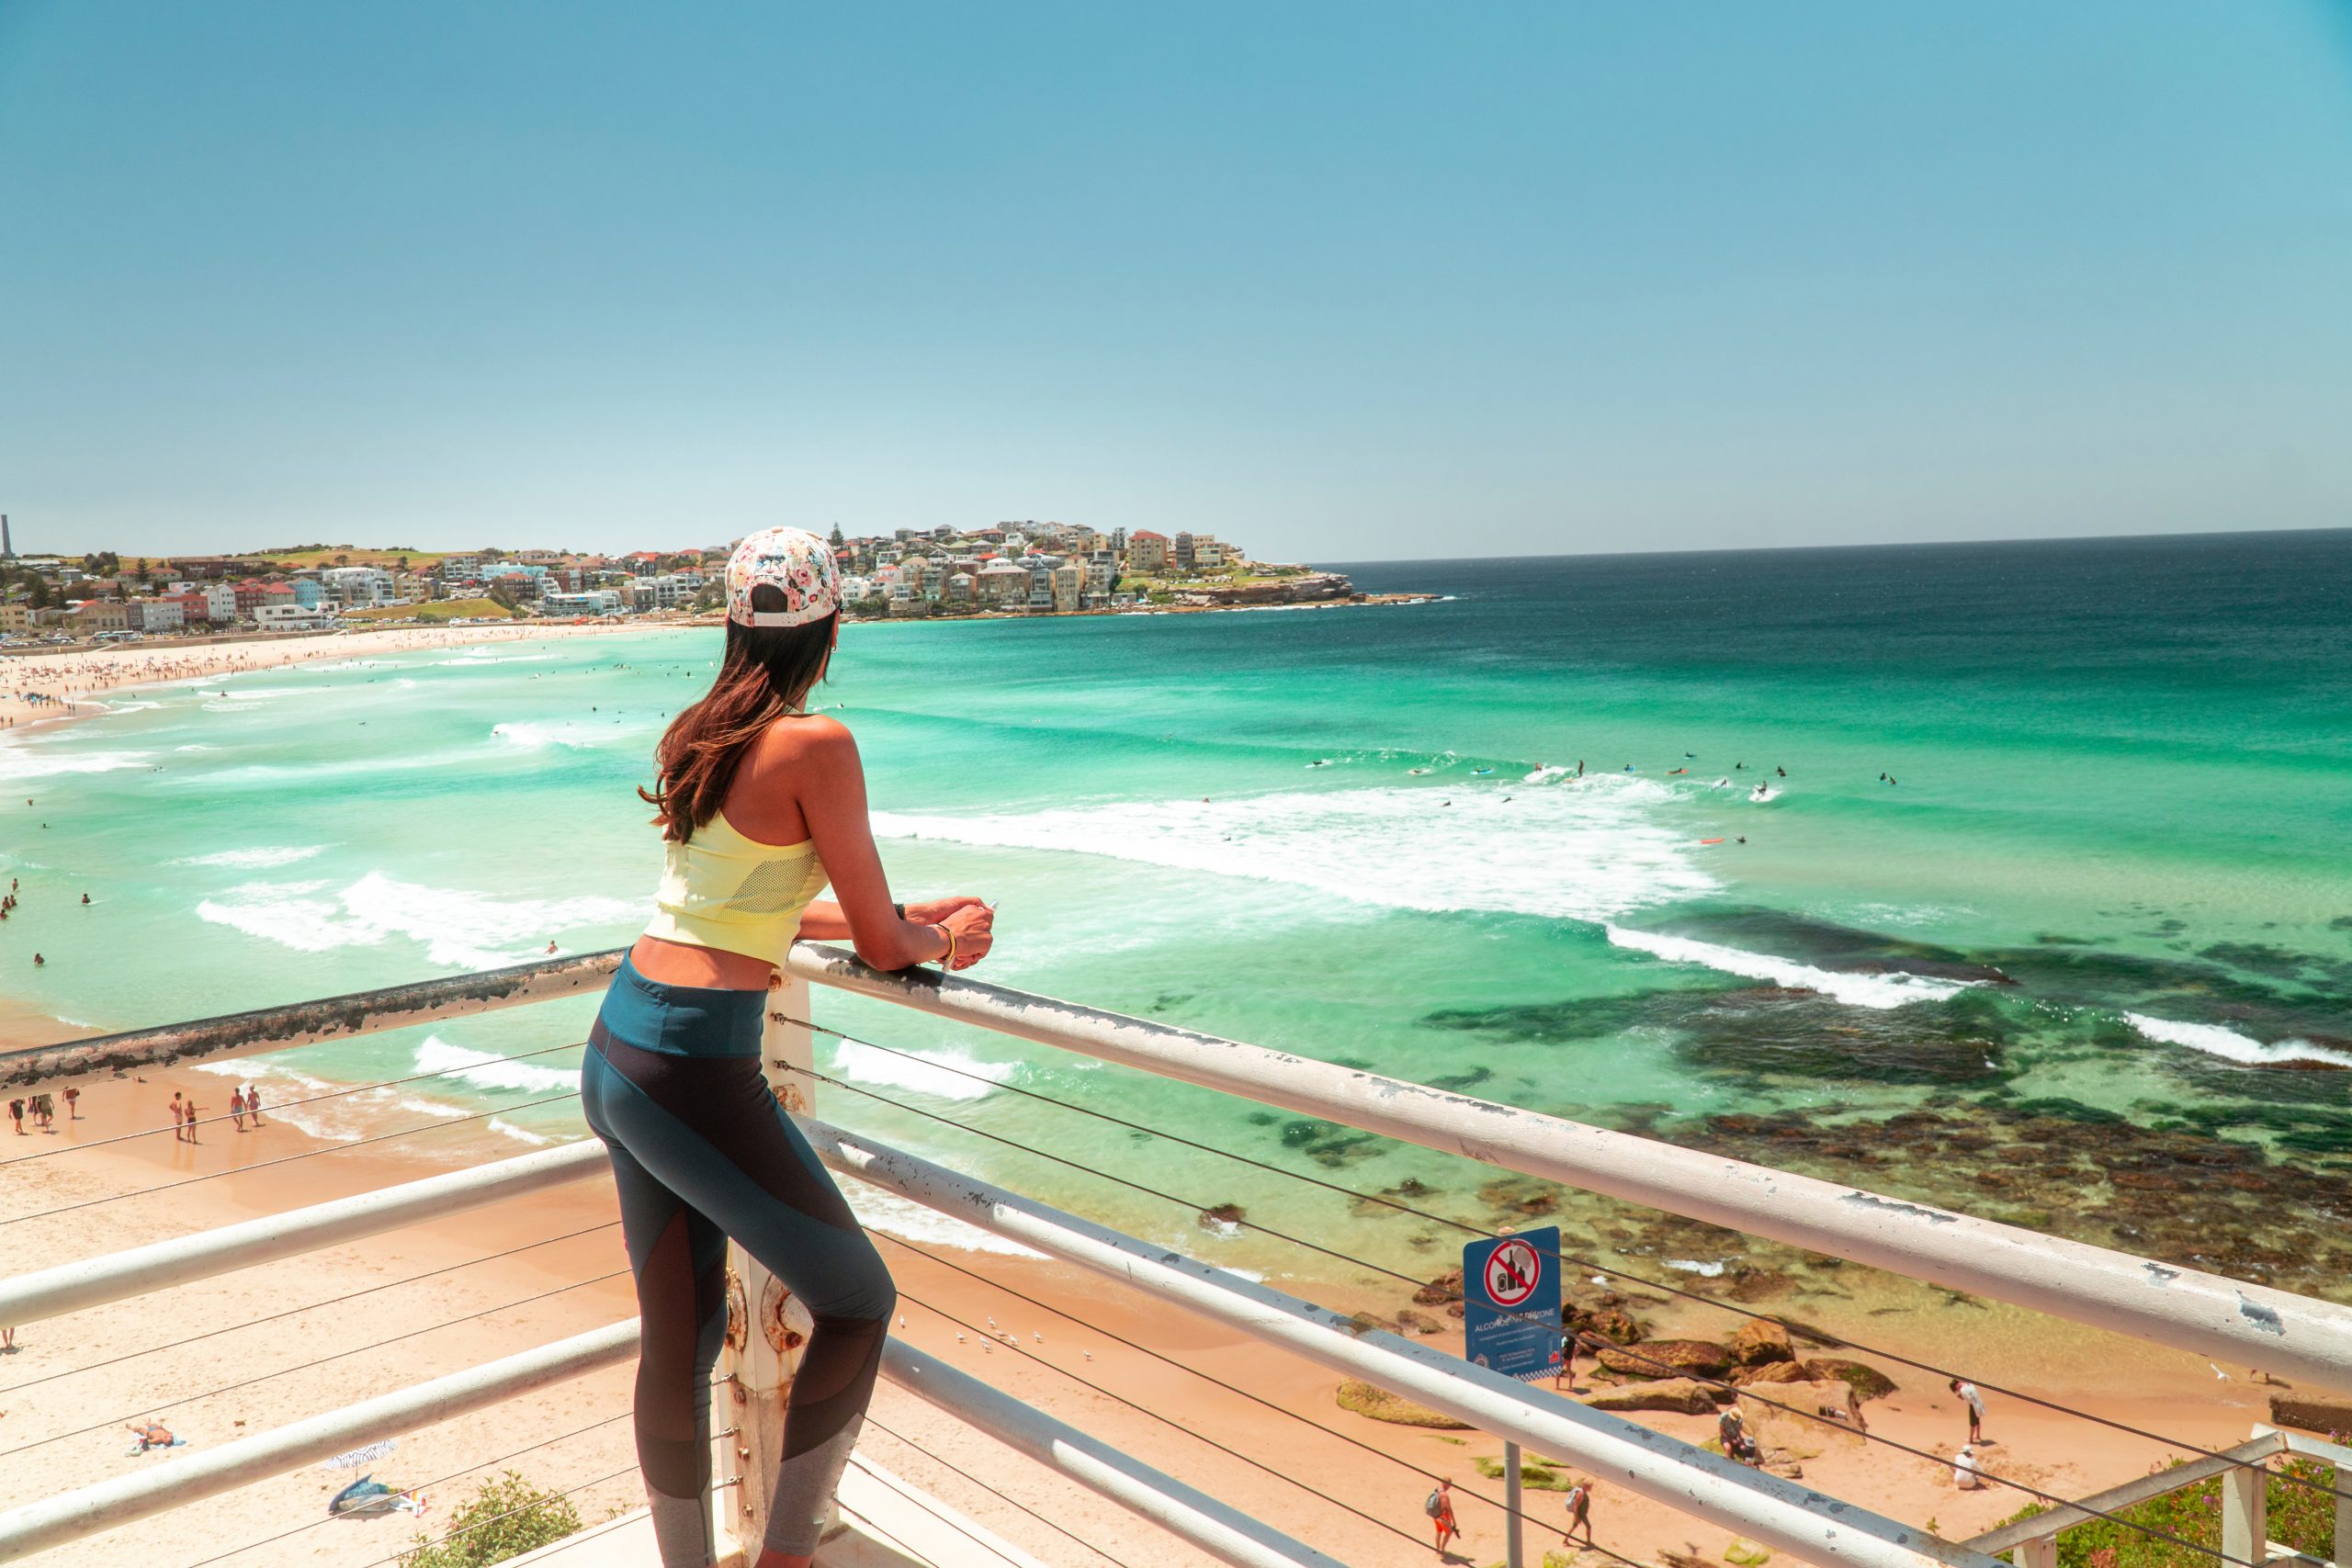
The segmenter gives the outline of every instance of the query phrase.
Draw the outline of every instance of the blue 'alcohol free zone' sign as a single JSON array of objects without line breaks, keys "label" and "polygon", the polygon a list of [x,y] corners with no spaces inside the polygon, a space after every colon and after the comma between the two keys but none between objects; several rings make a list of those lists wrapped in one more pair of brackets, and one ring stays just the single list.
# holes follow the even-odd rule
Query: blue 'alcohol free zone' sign
[{"label": "blue 'alcohol free zone' sign", "polygon": [[1508,1237],[1469,1243],[1463,1251],[1465,1341],[1465,1359],[1523,1381],[1554,1376],[1561,1366],[1560,1318],[1562,1301],[1559,1253],[1562,1234],[1555,1225]]}]

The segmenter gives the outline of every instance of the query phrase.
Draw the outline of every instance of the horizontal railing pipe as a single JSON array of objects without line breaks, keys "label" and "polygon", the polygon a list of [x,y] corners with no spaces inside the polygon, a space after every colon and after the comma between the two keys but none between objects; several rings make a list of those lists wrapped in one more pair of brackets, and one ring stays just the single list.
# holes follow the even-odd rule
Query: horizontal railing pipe
[{"label": "horizontal railing pipe", "polygon": [[0,1089],[24,1088],[206,1060],[227,1059],[415,1026],[575,995],[601,987],[618,965],[624,950],[614,949],[201,1020],[0,1053]]},{"label": "horizontal railing pipe", "polygon": [[799,977],[946,1018],[1962,1291],[2001,1300],[2203,1355],[2352,1390],[2352,1308],[1818,1179],[1283,1052],[922,969],[896,975],[872,969],[842,948],[801,942],[788,957],[789,971]]},{"label": "horizontal railing pipe", "polygon": [[584,1139],[578,1143],[23,1274],[0,1280],[0,1322],[20,1325],[388,1232],[603,1174],[611,1168],[602,1144]]},{"label": "horizontal railing pipe", "polygon": [[0,1513],[0,1563],[8,1562],[313,1463],[356,1446],[429,1427],[635,1358],[639,1340],[639,1322],[631,1319],[153,1466],[141,1469]]},{"label": "horizontal railing pipe", "polygon": [[2258,1468],[2286,1448],[2275,1435],[2257,1438],[2206,1457],[2175,1463],[2085,1498],[2054,1505],[2030,1517],[2004,1525],[1965,1540],[1964,1545],[1990,1555],[2010,1551],[2028,1541],[2055,1536],[2063,1530],[2105,1517],[2150,1500],[2197,1485],[2217,1475],[2239,1472],[2250,1464]]},{"label": "horizontal railing pipe", "polygon": [[1177,1536],[1234,1568],[1345,1568],[1336,1560],[931,1356],[895,1338],[886,1343],[881,1374],[936,1407]]},{"label": "horizontal railing pipe", "polygon": [[995,1234],[1085,1267],[1348,1375],[1355,1376],[1534,1451],[1573,1460],[1635,1493],[1826,1568],[1997,1568],[1995,1560],[1855,1506],[1714,1454],[1623,1418],[1528,1388],[1515,1380],[1192,1259],[820,1122],[808,1121],[803,1129],[827,1166]]}]

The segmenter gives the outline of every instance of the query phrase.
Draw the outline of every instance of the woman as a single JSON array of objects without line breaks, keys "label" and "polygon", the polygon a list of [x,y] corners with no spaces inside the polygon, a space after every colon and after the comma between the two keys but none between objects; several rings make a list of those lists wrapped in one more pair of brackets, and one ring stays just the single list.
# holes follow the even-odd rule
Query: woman
[{"label": "woman", "polygon": [[[757,1568],[806,1568],[869,1399],[896,1294],[886,1268],[818,1159],[766,1087],[758,1048],[770,976],[796,936],[851,940],[865,963],[891,971],[931,961],[965,968],[989,951],[992,913],[976,897],[894,907],[869,828],[863,767],[847,729],[803,709],[835,646],[840,602],[831,553],[823,539],[800,530],[772,529],[742,540],[727,566],[727,633],[723,664],[708,694],[673,721],[657,750],[658,788],[639,794],[655,807],[667,852],[655,915],[607,990],[582,1069],[585,1117],[611,1152],[643,1325],[635,1414],[638,1448],[663,1568],[707,1568],[714,1557],[709,1521],[710,1448],[705,1395],[725,1329],[724,1245],[730,1236],[784,1281],[815,1318],[786,1404],[783,1450]],[[815,899],[830,880],[838,901]]]}]

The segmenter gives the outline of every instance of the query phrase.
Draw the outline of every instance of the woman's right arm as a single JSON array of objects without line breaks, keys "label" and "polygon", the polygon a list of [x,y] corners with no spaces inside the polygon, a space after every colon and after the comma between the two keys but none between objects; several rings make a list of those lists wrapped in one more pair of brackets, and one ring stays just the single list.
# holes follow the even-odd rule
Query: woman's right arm
[{"label": "woman's right arm", "polygon": [[797,753],[791,773],[802,815],[828,874],[859,958],[877,969],[897,970],[953,956],[958,969],[986,954],[992,942],[992,911],[978,903],[960,907],[934,924],[899,917],[872,835],[861,759],[851,733],[835,720],[815,716],[791,725]]}]

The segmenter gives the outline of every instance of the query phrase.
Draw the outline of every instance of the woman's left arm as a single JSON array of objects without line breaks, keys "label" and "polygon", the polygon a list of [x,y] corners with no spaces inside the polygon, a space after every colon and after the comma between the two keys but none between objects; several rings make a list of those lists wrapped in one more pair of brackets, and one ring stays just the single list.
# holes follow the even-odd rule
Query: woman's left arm
[{"label": "woman's left arm", "polygon": [[[846,915],[835,900],[820,899],[812,902],[803,912],[798,933],[802,939],[820,941],[846,941],[854,937]],[[924,924],[935,924],[958,908],[982,904],[983,900],[973,896],[955,896],[906,903],[905,919]]]}]

